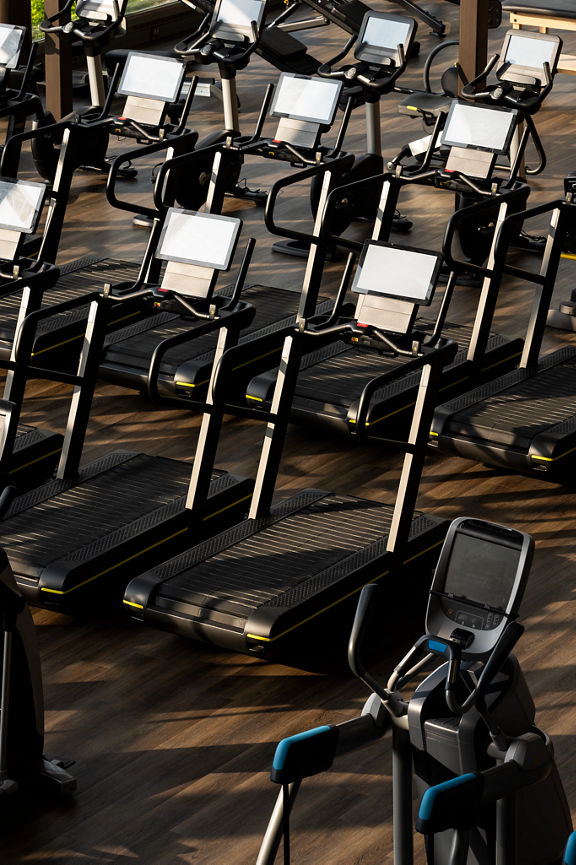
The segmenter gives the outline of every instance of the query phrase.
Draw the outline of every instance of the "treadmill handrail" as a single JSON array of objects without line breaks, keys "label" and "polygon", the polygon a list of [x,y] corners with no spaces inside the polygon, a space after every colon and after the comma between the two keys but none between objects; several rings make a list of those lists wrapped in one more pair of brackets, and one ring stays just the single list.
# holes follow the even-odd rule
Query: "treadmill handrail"
[{"label": "treadmill handrail", "polygon": [[[167,149],[173,145],[173,141],[170,137],[162,141],[124,152],[115,158],[111,164],[106,185],[106,196],[108,201],[113,207],[133,213],[146,215],[155,218],[166,211],[169,205],[165,204],[161,196],[156,197],[156,185],[159,181],[157,177],[154,189],[154,200],[155,208],[148,207],[141,204],[137,204],[118,198],[115,188],[119,173],[123,165],[128,162],[134,162],[139,158],[151,155]],[[180,136],[179,142],[189,142],[191,149],[195,146],[198,136],[197,131],[190,131]],[[168,164],[174,160],[168,160],[164,165]],[[187,153],[185,157],[191,155]],[[177,159],[181,157],[173,157]]]},{"label": "treadmill handrail", "polygon": [[[380,374],[371,379],[364,387],[356,408],[355,417],[349,416],[349,420],[351,431],[357,438],[365,438],[367,434],[366,430],[367,426],[366,422],[372,397],[377,390],[426,366],[430,366],[436,369],[445,367],[453,360],[458,348],[456,343],[452,339],[441,338],[433,349],[423,347],[420,355]],[[406,443],[408,449],[412,447]]]},{"label": "treadmill handrail", "polygon": [[279,194],[285,188],[299,182],[303,182],[328,171],[346,171],[352,163],[354,158],[352,154],[346,154],[328,162],[319,164],[299,171],[294,174],[281,178],[273,184],[269,191],[265,206],[264,221],[266,227],[270,233],[299,240],[310,238],[310,231],[297,231],[286,226],[279,226],[274,219],[274,212]]},{"label": "treadmill handrail", "polygon": [[[15,336],[13,351],[14,362],[10,364],[12,368],[22,369],[23,356],[26,357],[26,366],[28,366],[32,353],[37,327],[40,322],[46,319],[83,306],[87,306],[95,301],[100,305],[106,302],[101,292],[92,292],[88,294],[72,298],[58,304],[41,308],[30,313],[26,316]],[[82,380],[76,375],[60,370],[33,366],[30,370],[39,377],[45,377],[55,381],[77,384]]]}]

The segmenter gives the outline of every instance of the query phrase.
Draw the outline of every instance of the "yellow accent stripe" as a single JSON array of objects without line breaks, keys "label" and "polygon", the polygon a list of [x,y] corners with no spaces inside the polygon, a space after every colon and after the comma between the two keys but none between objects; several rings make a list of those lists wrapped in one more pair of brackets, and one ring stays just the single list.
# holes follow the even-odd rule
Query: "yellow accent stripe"
[{"label": "yellow accent stripe", "polygon": [[[84,338],[84,332],[63,341],[46,347],[36,352],[32,352],[32,357],[40,355],[46,352],[68,344],[73,341]],[[140,314],[138,311],[113,320],[109,322],[107,326],[113,325]]]},{"label": "yellow accent stripe", "polygon": [[264,402],[263,398],[261,398],[249,395],[250,394],[246,394],[245,397],[248,400],[263,402]]},{"label": "yellow accent stripe", "polygon": [[11,475],[16,473],[26,468],[61,452],[61,448],[57,448],[57,449],[36,458],[16,468],[10,469],[8,473]]},{"label": "yellow accent stripe", "polygon": [[431,431],[430,430],[429,435],[434,436],[438,436],[439,434],[437,432]]},{"label": "yellow accent stripe", "polygon": [[144,606],[136,603],[125,600],[123,600],[123,604],[139,609],[144,609]]},{"label": "yellow accent stripe", "polygon": [[576,452],[576,446],[571,448],[555,457],[551,458],[552,457],[547,457],[531,455],[529,459],[534,460],[552,462],[561,459],[571,453]]},{"label": "yellow accent stripe", "polygon": [[418,111],[418,107],[416,106],[407,105],[405,106],[408,110],[417,111]]},{"label": "yellow accent stripe", "polygon": [[572,260],[576,260],[576,254],[568,253],[561,253],[561,258],[563,259]]},{"label": "yellow accent stripe", "polygon": [[[112,565],[69,589],[63,590],[58,590],[41,587],[41,591],[61,595],[69,594],[115,569],[172,539],[192,528],[187,526],[130,556],[117,563]],[[239,504],[252,496],[247,495],[206,516],[202,521],[212,518],[234,506]]]},{"label": "yellow accent stripe", "polygon": [[[235,371],[253,363],[270,355],[279,352],[279,349],[274,349],[257,357],[249,359],[249,360],[232,368],[232,371]],[[209,378],[200,382],[194,384],[178,381],[175,382],[175,386],[195,388],[209,383]],[[257,398],[246,395],[246,398],[251,399],[259,399]]]},{"label": "yellow accent stripe", "polygon": [[[357,588],[308,617],[273,637],[264,637],[251,634],[247,634],[246,637],[260,642],[272,643],[294,630],[326,612],[361,591],[365,585],[376,582],[390,573],[388,569],[377,576],[370,579],[369,582]],[[437,541],[437,542],[406,560],[402,563],[405,565],[424,554],[441,545],[444,541]]]}]

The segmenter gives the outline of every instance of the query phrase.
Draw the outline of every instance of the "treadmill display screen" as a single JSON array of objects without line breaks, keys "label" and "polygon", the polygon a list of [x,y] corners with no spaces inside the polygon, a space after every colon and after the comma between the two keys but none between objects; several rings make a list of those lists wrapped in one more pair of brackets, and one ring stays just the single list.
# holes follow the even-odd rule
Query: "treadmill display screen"
[{"label": "treadmill display screen", "polygon": [[124,68],[118,91],[121,95],[129,95],[164,101],[168,103],[175,102],[178,96],[185,71],[185,65],[177,59],[159,57],[138,52],[131,52],[128,57]]},{"label": "treadmill display screen", "polygon": [[259,26],[262,19],[265,7],[265,3],[260,0],[221,0],[217,13],[217,22],[238,27],[245,27],[248,29],[253,21]]},{"label": "treadmill display screen", "polygon": [[399,44],[405,46],[411,30],[411,23],[408,19],[404,22],[397,20],[392,20],[375,16],[370,16],[365,29],[362,39],[362,47],[385,49],[395,53]]},{"label": "treadmill display screen", "polygon": [[515,124],[517,112],[513,110],[501,110],[478,105],[470,105],[454,101],[451,107],[441,139],[442,144],[464,148],[468,147],[486,150],[495,153],[505,153],[508,148]]},{"label": "treadmill display screen", "polygon": [[30,234],[35,230],[40,212],[44,199],[46,188],[45,184],[21,181],[0,180],[0,228]]},{"label": "treadmill display screen", "polygon": [[520,557],[520,550],[459,532],[455,536],[446,572],[445,585],[441,590],[454,596],[506,612],[515,583]]},{"label": "treadmill display screen", "polygon": [[13,69],[17,67],[21,48],[23,43],[25,32],[24,28],[13,27],[8,25],[0,24],[0,65],[8,69]]},{"label": "treadmill display screen", "polygon": [[558,50],[558,41],[546,39],[529,38],[519,34],[514,34],[509,39],[505,56],[504,62],[512,65],[532,68],[539,77],[543,74],[543,64],[547,61],[552,70],[555,63],[555,56]]},{"label": "treadmill display screen", "polygon": [[271,110],[271,115],[284,117],[326,125],[330,125],[333,121],[342,84],[340,81],[319,79],[282,72],[276,89]]},{"label": "treadmill display screen", "polygon": [[227,270],[230,265],[242,223],[240,219],[212,214],[199,213],[172,208],[167,213],[157,252],[157,258],[223,270]]},{"label": "treadmill display screen", "polygon": [[418,304],[430,304],[441,262],[441,254],[389,245],[383,243],[371,242],[365,245],[351,290],[361,293],[378,294]]}]

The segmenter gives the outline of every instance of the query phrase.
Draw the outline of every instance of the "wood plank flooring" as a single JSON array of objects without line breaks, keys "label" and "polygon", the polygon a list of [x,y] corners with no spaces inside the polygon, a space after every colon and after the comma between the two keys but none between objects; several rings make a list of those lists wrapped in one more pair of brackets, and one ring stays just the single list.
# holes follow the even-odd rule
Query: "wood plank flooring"
[{"label": "wood plank flooring", "polygon": [[[76,759],[77,795],[69,802],[2,802],[0,861],[9,865],[245,865],[253,863],[278,789],[267,780],[275,745],[282,737],[327,722],[339,722],[358,714],[368,693],[352,677],[310,673],[215,650],[136,625],[122,617],[76,619],[35,610],[46,688],[46,753]],[[424,473],[419,504],[423,510],[451,518],[463,515],[486,517],[533,533],[538,550],[523,609],[527,632],[518,651],[538,708],[537,722],[553,736],[561,773],[576,816],[576,497],[574,489],[492,470],[478,464],[431,453]],[[343,760],[329,773],[306,783],[293,818],[293,861],[299,865],[377,865],[392,861],[390,743],[384,743]],[[307,484],[389,501],[400,459],[376,444],[356,446],[333,436],[293,427],[290,431],[279,481],[281,493]],[[118,447],[191,460],[200,418],[180,409],[151,408],[139,396],[102,383],[96,394],[85,454],[86,460]],[[84,175],[76,180],[60,261],[95,252],[137,259],[146,239],[122,213],[112,211],[105,202],[102,181]],[[533,181],[532,202],[541,202],[562,194],[562,178],[575,166],[576,102],[573,77],[561,75],[537,121],[550,160],[545,173]],[[259,209],[230,202],[229,211],[242,216],[258,244],[250,279],[299,290],[304,263],[272,254]],[[452,196],[415,189],[401,208],[415,219],[412,241],[430,246],[438,244],[452,205]],[[260,428],[251,421],[228,420],[225,426],[218,464],[249,475],[255,467]],[[257,58],[238,79],[245,129],[250,130],[267,82],[277,74]],[[25,419],[56,425],[63,420],[67,393],[53,385],[31,387]],[[397,94],[383,101],[383,152],[391,156],[402,143],[421,134],[419,123],[396,115]],[[524,288],[505,285],[498,323],[509,333],[521,333],[530,294]],[[303,36],[325,58],[335,53],[346,37],[331,27]],[[284,169],[253,161],[246,167],[249,182],[265,186]],[[402,83],[417,85],[425,55],[437,42],[421,25],[422,57],[412,64]],[[555,296],[565,298],[576,281],[576,263],[563,261]],[[218,104],[196,111],[193,121],[204,133],[220,125]],[[463,320],[473,314],[476,292],[459,288],[455,308]],[[457,29],[457,6],[427,0],[426,5]],[[360,112],[354,118],[346,146],[362,148],[363,124]],[[291,194],[286,203],[287,217],[301,222],[303,193]],[[547,331],[548,349],[575,340],[570,334]],[[143,200],[150,192],[144,177],[128,189]],[[335,286],[341,265],[328,266],[327,289]],[[382,662],[382,673],[390,669],[404,646]],[[492,35],[491,47],[500,44],[506,26]],[[573,52],[576,35],[565,39],[565,50]],[[377,8],[392,8],[382,0]]]}]

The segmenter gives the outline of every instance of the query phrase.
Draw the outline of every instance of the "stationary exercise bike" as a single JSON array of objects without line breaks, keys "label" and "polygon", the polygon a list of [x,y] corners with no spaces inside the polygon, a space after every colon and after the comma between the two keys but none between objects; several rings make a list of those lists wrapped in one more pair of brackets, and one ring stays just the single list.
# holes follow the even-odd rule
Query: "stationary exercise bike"
[{"label": "stationary exercise bike", "polygon": [[[414,42],[417,26],[414,20],[405,16],[369,11],[364,16],[359,33],[351,36],[342,50],[334,57],[318,68],[318,76],[342,82],[342,99],[351,99],[354,107],[365,104],[366,124],[366,153],[355,157],[351,168],[338,177],[338,185],[347,184],[381,174],[384,169],[381,134],[380,100],[383,95],[394,91],[396,82],[405,70],[408,57]],[[357,196],[348,191],[334,197],[329,229],[331,235],[339,235],[355,220],[362,219],[371,220],[375,218],[378,201],[378,187],[374,192],[367,187]],[[308,255],[309,244],[288,240],[274,243],[274,251],[301,257]],[[317,178],[312,181],[310,194],[312,211],[316,212],[322,179]],[[394,220],[394,230],[405,232],[410,230],[413,223],[397,214]],[[354,62],[339,65],[347,56],[354,45]]]},{"label": "stationary exercise bike", "polygon": [[[286,739],[277,746],[271,778],[283,787],[258,856],[257,865],[272,865],[284,836],[284,864],[289,863],[289,816],[302,779],[326,771],[337,757],[377,740],[392,726],[393,743],[394,851],[396,865],[413,862],[412,788],[414,784],[419,806],[418,829],[425,832],[428,865],[529,865],[558,863],[571,830],[570,812],[554,760],[550,739],[534,725],[534,705],[518,662],[511,652],[524,629],[516,622],[532,559],[534,541],[522,532],[477,519],[460,517],[449,526],[429,595],[425,633],[395,668],[385,688],[365,668],[363,647],[379,610],[388,606],[384,587],[366,586],[362,592],[350,640],[349,659],[352,670],[373,692],[359,717],[338,725],[326,725]],[[438,665],[416,688],[408,700],[401,690],[431,663]],[[438,802],[439,790],[445,807],[434,808]]]}]

